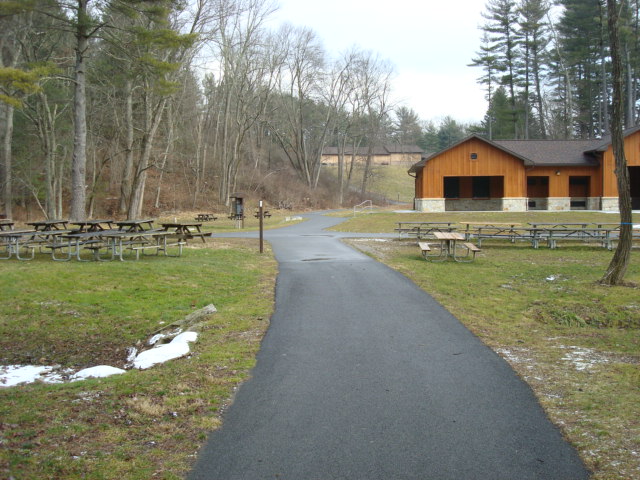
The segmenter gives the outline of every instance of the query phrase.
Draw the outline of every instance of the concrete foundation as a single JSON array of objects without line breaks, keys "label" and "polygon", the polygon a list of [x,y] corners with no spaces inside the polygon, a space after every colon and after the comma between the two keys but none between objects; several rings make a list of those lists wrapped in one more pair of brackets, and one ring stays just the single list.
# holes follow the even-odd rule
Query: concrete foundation
[{"label": "concrete foundation", "polygon": [[568,197],[549,197],[547,200],[547,206],[548,204],[547,210],[552,211],[567,211],[571,210],[571,203],[570,205],[571,199]]},{"label": "concrete foundation", "polygon": [[422,212],[445,212],[445,198],[414,198],[414,210]]},{"label": "concrete foundation", "polygon": [[[584,197],[578,198],[562,197],[517,198],[485,199],[454,199],[432,198],[420,198],[414,199],[414,209],[423,212],[468,211],[500,211],[523,212],[529,210],[568,211],[574,209],[599,210],[606,211],[619,211],[618,197]],[[585,204],[572,208],[571,201],[579,200]]]},{"label": "concrete foundation", "polygon": [[619,209],[619,201],[618,197],[601,197],[601,201],[600,208],[603,211],[618,211]]},{"label": "concrete foundation", "polygon": [[519,212],[523,212],[527,210],[527,199],[519,197],[506,198],[506,197],[501,199],[502,201],[502,211]]}]

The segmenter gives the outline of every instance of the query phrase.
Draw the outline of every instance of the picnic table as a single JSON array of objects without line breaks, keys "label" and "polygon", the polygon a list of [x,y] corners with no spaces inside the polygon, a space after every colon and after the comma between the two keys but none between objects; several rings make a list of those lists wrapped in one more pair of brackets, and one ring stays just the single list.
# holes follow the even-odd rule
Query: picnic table
[{"label": "picnic table", "polygon": [[213,221],[217,220],[218,217],[213,213],[200,213],[196,215],[195,220],[199,222],[212,220]]},{"label": "picnic table", "polygon": [[563,224],[536,224],[536,227],[528,229],[531,233],[534,248],[538,248],[539,240],[546,240],[549,248],[554,249],[558,247],[558,240],[578,240],[584,242],[597,242],[603,247],[611,251],[614,237],[612,233],[618,230],[618,225],[614,228],[607,228],[589,227],[590,223],[582,224],[574,224],[567,223]]},{"label": "picnic table", "polygon": [[129,220],[118,221],[114,222],[117,226],[119,230],[129,232],[140,232],[150,230],[154,230],[153,224],[155,220],[151,219],[145,219],[139,220],[127,219]]},{"label": "picnic table", "polygon": [[169,231],[173,229],[173,234],[178,236],[178,238],[184,240],[191,239],[195,237],[200,237],[203,243],[206,243],[205,237],[210,236],[212,234],[202,232],[201,229],[202,223],[194,223],[175,222],[171,223],[161,223],[162,226],[165,231]]},{"label": "picnic table", "polygon": [[473,238],[477,238],[478,247],[481,247],[482,240],[491,238],[496,239],[504,238],[513,243],[517,240],[531,240],[530,235],[532,233],[522,228],[520,223],[514,222],[460,222],[466,226],[464,232],[465,240],[469,241]]},{"label": "picnic table", "polygon": [[6,231],[13,230],[14,226],[14,222],[12,220],[4,219],[0,219],[0,231]]},{"label": "picnic table", "polygon": [[[263,218],[268,217],[266,218],[271,217],[271,213],[268,210],[264,210],[262,214]],[[260,213],[259,209],[256,209],[254,216],[256,218],[260,218]]]},{"label": "picnic table", "polygon": [[33,226],[35,230],[40,230],[38,231],[47,230],[66,230],[69,222],[68,220],[42,220],[40,221],[30,222],[26,224],[32,226]]},{"label": "picnic table", "polygon": [[[57,243],[60,236],[70,232],[70,230],[64,230],[55,229],[51,230],[13,230],[0,232],[0,248],[5,252],[0,255],[0,259],[5,260],[10,259],[13,255],[19,260],[31,260],[34,258],[36,249],[41,249]],[[30,251],[30,256],[25,256],[21,254],[21,250],[25,250]]]},{"label": "picnic table", "polygon": [[[140,231],[124,231],[103,233],[102,236],[110,241],[112,246],[113,258],[117,257],[120,261],[124,261],[123,255],[126,248],[136,253],[136,260],[139,260],[140,253],[145,254],[146,250],[154,250],[157,256],[161,250],[165,256],[181,256],[184,242],[180,240],[174,243],[168,243],[166,239],[174,233],[168,231],[148,230],[142,230]],[[179,251],[177,255],[169,255],[167,248],[171,246],[179,246]]]},{"label": "picnic table", "polygon": [[[450,258],[458,262],[469,262],[475,259],[476,253],[480,252],[480,248],[471,243],[465,241],[465,236],[458,232],[444,232],[434,231],[433,236],[439,241],[438,254],[431,254],[431,245],[425,242],[419,242],[418,244],[422,252],[423,257],[428,260],[437,261],[444,261]],[[465,253],[462,255],[458,255],[458,250],[462,250]]]},{"label": "picnic table", "polygon": [[89,220],[70,222],[71,225],[78,227],[77,230],[78,233],[85,232],[90,232],[103,231],[113,229],[113,225],[115,222],[111,219],[97,219],[93,220]]},{"label": "picnic table", "polygon": [[414,236],[418,238],[422,238],[437,231],[444,232],[449,232],[457,230],[456,222],[397,222],[398,227],[394,229],[401,235]]}]

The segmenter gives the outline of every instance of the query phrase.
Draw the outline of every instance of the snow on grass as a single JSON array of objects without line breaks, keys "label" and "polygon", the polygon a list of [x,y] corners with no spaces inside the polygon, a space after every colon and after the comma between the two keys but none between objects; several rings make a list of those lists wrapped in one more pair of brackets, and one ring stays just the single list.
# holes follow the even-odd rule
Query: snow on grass
[{"label": "snow on grass", "polygon": [[608,363],[609,360],[592,349],[574,346],[560,346],[559,348],[568,350],[562,358],[562,360],[573,364],[576,370],[581,371],[589,370],[599,364]]},{"label": "snow on grass", "polygon": [[142,369],[146,369],[160,363],[187,355],[190,351],[189,342],[196,342],[198,333],[187,331],[176,336],[170,343],[159,345],[149,350],[144,351],[137,355],[133,363],[134,368]]},{"label": "snow on grass", "polygon": [[102,378],[117,374],[121,374],[127,371],[118,368],[104,365],[97,366],[88,368],[79,371],[71,376],[71,381],[75,381],[82,380],[89,378]]},{"label": "snow on grass", "polygon": [[[59,367],[49,366],[17,365],[0,366],[0,388],[41,381],[48,383],[63,383],[67,377],[71,382],[91,378],[102,378],[117,374],[125,373],[125,370],[105,365],[95,366],[78,371],[74,374],[69,370],[60,370]],[[198,336],[196,332],[188,331],[176,335],[170,343],[158,345],[151,349],[138,354],[135,348],[128,349],[128,362],[133,363],[133,367],[140,369],[145,369],[164,362],[187,355],[190,351],[189,342],[195,342]],[[152,343],[158,342],[159,338]]]}]

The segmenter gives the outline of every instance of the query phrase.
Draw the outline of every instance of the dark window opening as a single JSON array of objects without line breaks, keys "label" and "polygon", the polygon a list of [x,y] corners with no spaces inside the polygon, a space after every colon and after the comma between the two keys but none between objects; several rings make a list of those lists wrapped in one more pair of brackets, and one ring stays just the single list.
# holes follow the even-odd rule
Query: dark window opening
[{"label": "dark window opening", "polygon": [[472,194],[473,198],[490,198],[490,194],[491,190],[490,185],[490,177],[481,176],[483,177],[473,177],[472,184]]},{"label": "dark window opening", "polygon": [[460,192],[460,186],[459,177],[444,177],[444,198],[459,198]]},{"label": "dark window opening", "polygon": [[581,177],[573,176],[569,178],[569,184],[571,185],[580,186],[584,186],[588,185],[589,181],[589,177]]}]

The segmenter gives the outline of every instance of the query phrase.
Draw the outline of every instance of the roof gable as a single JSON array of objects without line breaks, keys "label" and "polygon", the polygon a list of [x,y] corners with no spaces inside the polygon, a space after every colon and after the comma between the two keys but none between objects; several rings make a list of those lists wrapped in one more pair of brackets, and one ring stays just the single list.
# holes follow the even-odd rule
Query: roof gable
[{"label": "roof gable", "polygon": [[495,142],[489,140],[476,134],[474,134],[465,138],[453,145],[441,151],[423,158],[409,169],[409,173],[414,173],[425,166],[427,162],[439,156],[444,153],[457,148],[461,145],[474,139],[483,142],[496,148],[524,162],[525,165],[533,165],[532,161],[516,152],[510,150]]}]

